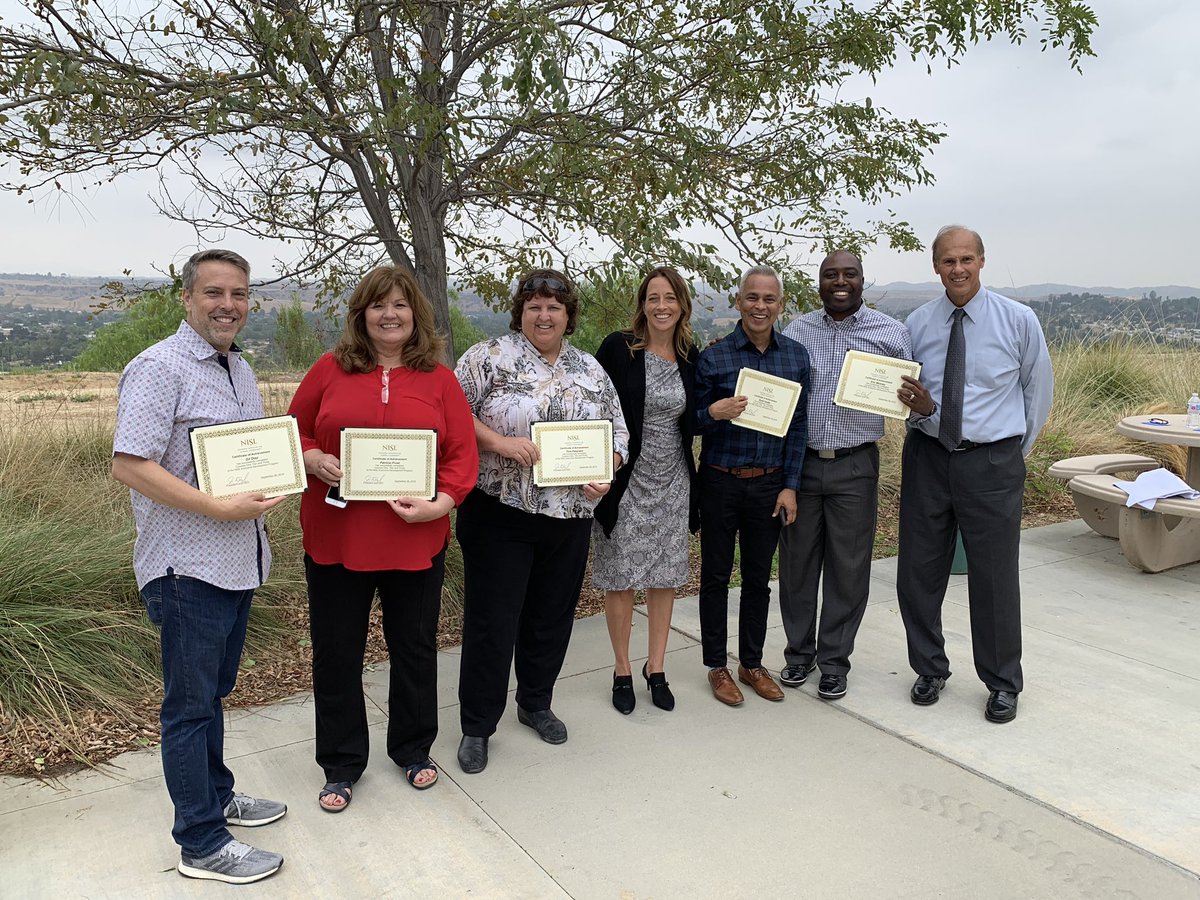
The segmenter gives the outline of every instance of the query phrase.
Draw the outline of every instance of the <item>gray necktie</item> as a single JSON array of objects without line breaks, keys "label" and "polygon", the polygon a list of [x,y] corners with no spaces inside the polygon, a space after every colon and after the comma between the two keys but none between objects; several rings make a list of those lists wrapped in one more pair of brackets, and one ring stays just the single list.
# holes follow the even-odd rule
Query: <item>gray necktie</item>
[{"label": "gray necktie", "polygon": [[953,311],[953,320],[947,350],[942,386],[940,423],[938,441],[949,451],[956,450],[962,438],[962,414],[965,374],[965,341],[963,325],[964,309],[958,308]]}]

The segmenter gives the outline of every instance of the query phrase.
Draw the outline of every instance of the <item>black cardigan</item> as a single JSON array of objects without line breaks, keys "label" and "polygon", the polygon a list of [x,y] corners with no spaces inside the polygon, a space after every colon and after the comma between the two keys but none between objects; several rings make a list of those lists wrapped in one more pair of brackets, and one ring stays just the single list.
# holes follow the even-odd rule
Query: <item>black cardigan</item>
[{"label": "black cardigan", "polygon": [[[595,355],[614,383],[630,435],[628,458],[617,472],[611,489],[601,500],[594,513],[606,535],[610,535],[618,517],[618,505],[626,489],[641,448],[645,407],[645,380],[644,349],[630,350],[635,338],[631,332],[614,332],[605,339]],[[685,409],[679,420],[683,453],[689,475],[689,528],[693,533],[699,530],[697,473],[692,446],[695,432],[695,367],[699,351],[692,345],[686,357],[677,357],[677,363],[686,396]]]}]

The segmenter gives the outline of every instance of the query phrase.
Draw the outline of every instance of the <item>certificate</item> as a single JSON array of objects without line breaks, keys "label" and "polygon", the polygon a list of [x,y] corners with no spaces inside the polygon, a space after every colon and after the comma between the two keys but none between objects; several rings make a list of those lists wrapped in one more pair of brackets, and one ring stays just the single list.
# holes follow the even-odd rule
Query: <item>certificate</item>
[{"label": "certificate", "polygon": [[851,350],[845,354],[834,397],[835,405],[898,419],[906,419],[910,410],[898,399],[897,392],[902,386],[901,376],[906,375],[918,380],[922,365],[914,361]]},{"label": "certificate", "polygon": [[534,484],[540,487],[552,487],[611,482],[613,478],[613,451],[612,422],[608,420],[536,422],[531,427],[531,438],[538,450],[539,458],[534,467]]},{"label": "certificate", "polygon": [[190,438],[198,486],[201,491],[217,498],[225,498],[239,493],[258,492],[269,498],[303,492],[307,484],[298,428],[294,417],[287,415],[190,428]]},{"label": "certificate", "polygon": [[800,383],[749,368],[742,368],[739,373],[734,393],[735,396],[746,396],[748,400],[747,406],[741,415],[731,420],[732,424],[782,438],[786,436],[801,395],[802,387]]},{"label": "certificate", "polygon": [[339,490],[343,499],[383,501],[403,496],[434,500],[436,495],[437,432],[429,429],[342,428],[340,443],[340,461],[343,475]]}]

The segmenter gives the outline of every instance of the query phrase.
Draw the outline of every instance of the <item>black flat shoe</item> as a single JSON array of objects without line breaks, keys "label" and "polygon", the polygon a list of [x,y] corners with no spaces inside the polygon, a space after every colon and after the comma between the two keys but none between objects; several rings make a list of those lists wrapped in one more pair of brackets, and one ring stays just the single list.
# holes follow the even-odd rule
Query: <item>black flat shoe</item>
[{"label": "black flat shoe", "polygon": [[461,740],[457,755],[460,766],[465,773],[474,774],[483,771],[488,761],[488,737],[464,735]]},{"label": "black flat shoe", "polygon": [[675,706],[675,699],[665,678],[665,672],[648,673],[647,669],[648,663],[643,666],[643,675],[655,706],[666,711],[672,711]]},{"label": "black flat shoe", "polygon": [[619,712],[625,715],[631,714],[636,705],[636,699],[633,687],[632,675],[620,676],[614,674],[612,690],[612,705]]},{"label": "black flat shoe", "polygon": [[568,735],[566,725],[550,710],[528,711],[518,705],[517,710],[517,717],[519,722],[536,730],[543,741],[552,744],[561,744],[566,742]]},{"label": "black flat shoe", "polygon": [[987,720],[996,723],[1006,723],[1016,718],[1018,699],[1019,695],[1015,692],[996,690],[990,692],[988,700],[985,706],[985,716]]},{"label": "black flat shoe", "polygon": [[914,704],[927,706],[934,704],[938,701],[940,694],[946,683],[946,679],[942,677],[921,675],[913,685],[910,692],[910,698]]}]

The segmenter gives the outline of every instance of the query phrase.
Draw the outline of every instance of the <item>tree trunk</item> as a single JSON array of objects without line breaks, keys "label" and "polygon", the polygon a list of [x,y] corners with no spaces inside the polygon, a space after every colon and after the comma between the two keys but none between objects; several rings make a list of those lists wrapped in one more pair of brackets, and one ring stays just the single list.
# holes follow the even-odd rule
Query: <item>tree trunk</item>
[{"label": "tree trunk", "polygon": [[446,344],[443,361],[452,367],[454,360],[453,337],[449,314],[447,262],[444,232],[444,224],[437,215],[432,214],[424,202],[409,204],[409,218],[412,231],[412,255],[415,262],[415,277],[422,291],[432,304],[437,328],[446,336]]}]

